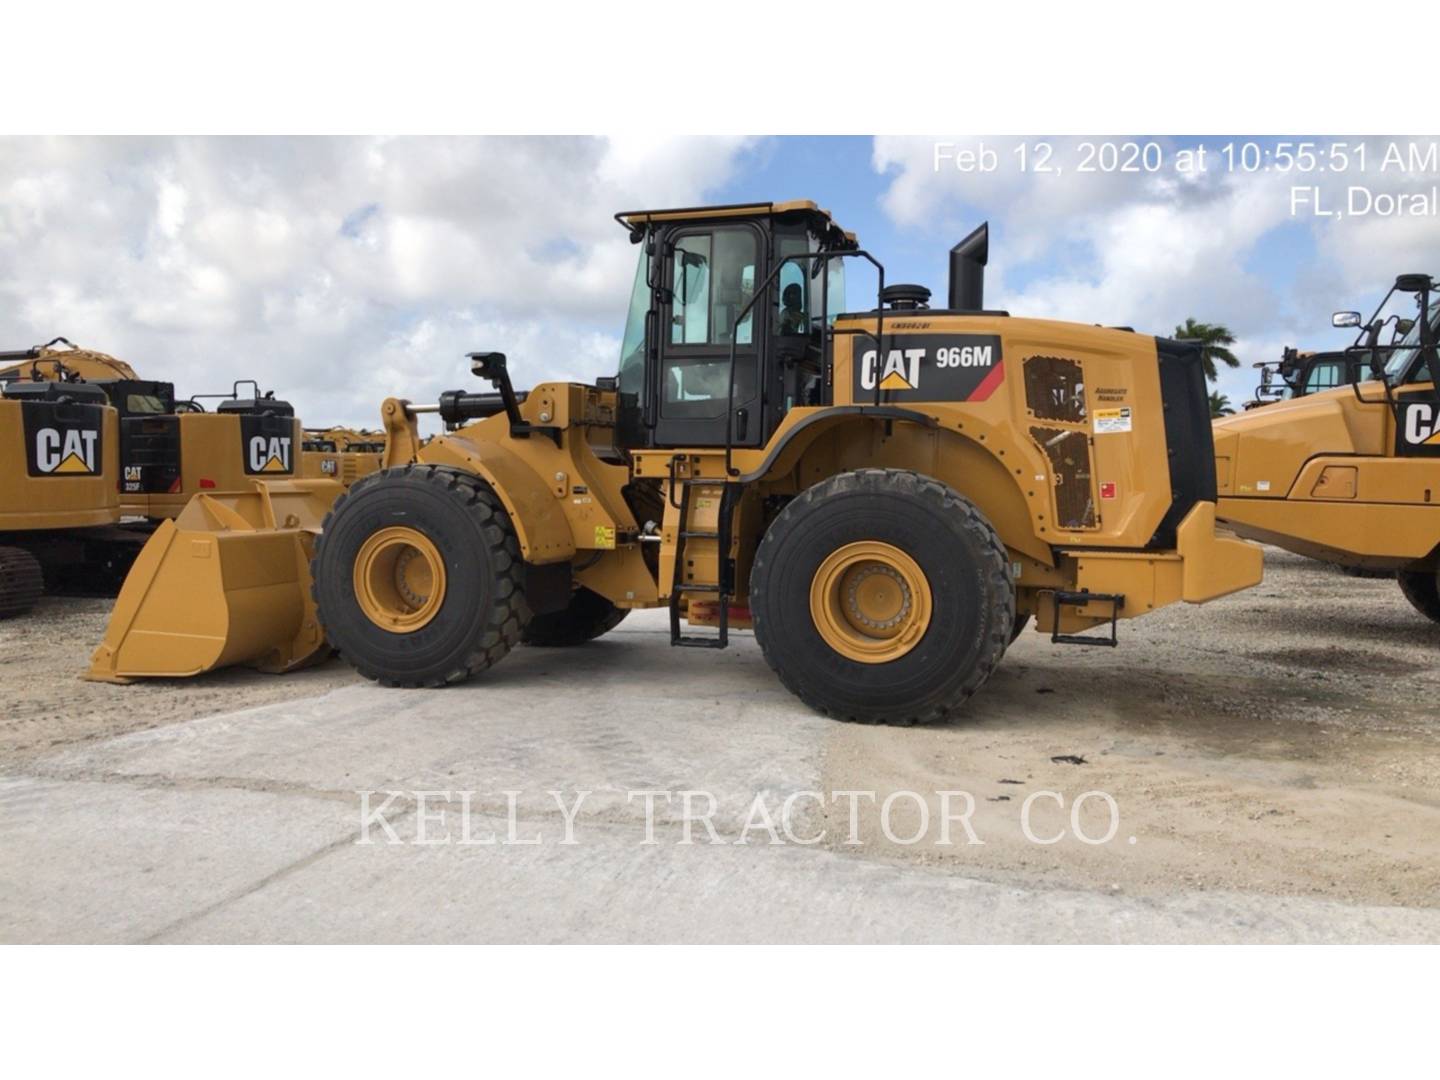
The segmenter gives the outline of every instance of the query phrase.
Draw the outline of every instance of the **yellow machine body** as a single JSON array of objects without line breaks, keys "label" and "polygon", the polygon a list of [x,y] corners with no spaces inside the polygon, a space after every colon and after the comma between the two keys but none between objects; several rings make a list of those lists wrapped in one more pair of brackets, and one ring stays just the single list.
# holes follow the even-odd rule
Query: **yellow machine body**
[{"label": "yellow machine body", "polygon": [[94,350],[74,347],[59,349],[52,343],[29,350],[25,358],[0,364],[0,379],[13,378],[35,381],[62,381],[77,379],[85,381],[138,380],[139,376],[129,364],[107,354]]},{"label": "yellow machine body", "polygon": [[115,524],[120,518],[117,413],[110,406],[67,406],[0,398],[0,533],[83,528]]},{"label": "yellow machine body", "polygon": [[299,476],[306,479],[324,479],[335,480],[347,488],[358,480],[382,467],[385,437],[383,432],[373,432],[340,427],[325,429],[304,429]]},{"label": "yellow machine body", "polygon": [[47,587],[77,588],[91,593],[115,588],[138,549],[142,538],[120,527],[118,417],[101,392],[77,384],[27,380],[6,383],[0,396],[0,619],[25,613],[36,603]]},{"label": "yellow machine body", "polygon": [[[121,500],[124,513],[162,520],[177,517],[195,494],[247,491],[256,479],[285,480],[305,475],[301,469],[301,421],[290,417],[264,417],[235,413],[189,412],[130,421],[139,431],[132,438],[154,438],[161,446],[166,439],[178,447],[178,465],[161,490],[122,490]],[[126,489],[142,488],[138,477],[127,478]]]},{"label": "yellow machine body", "polygon": [[[1217,526],[1208,411],[1197,361],[1183,347],[1125,330],[925,307],[843,316],[810,334],[820,405],[788,400],[768,416],[760,439],[713,438],[704,445],[627,437],[629,408],[616,384],[541,383],[517,398],[503,377],[504,400],[457,420],[435,405],[450,430],[422,442],[416,409],[396,397],[383,403],[384,467],[440,466],[482,481],[503,507],[530,580],[562,567],[566,590],[578,585],[620,609],[659,607],[695,583],[734,580],[724,598],[744,626],[751,566],[778,508],[824,482],[860,470],[906,470],[951,488],[981,512],[1005,549],[1016,614],[1033,616],[1038,629],[1068,635],[1182,601],[1199,603],[1255,585],[1262,577],[1261,550]],[[264,510],[276,493],[306,489],[303,482],[247,484],[247,511],[219,514],[216,496],[192,503],[170,529],[161,529],[137,564],[93,669],[97,677],[185,674],[238,661],[282,666],[309,652],[293,642],[310,629],[305,608],[311,585],[302,555],[316,515],[284,527],[279,509]],[[622,223],[646,243],[692,219],[738,227],[810,229],[811,241],[853,251],[855,242],[810,203],[621,215]],[[412,535],[405,556],[411,567],[431,559],[422,591],[458,576]],[[671,605],[699,625],[716,620],[718,605],[695,595]],[[762,353],[756,366],[768,374],[789,368]],[[476,373],[495,380],[496,366],[477,353]]]},{"label": "yellow machine body", "polygon": [[1239,534],[1313,558],[1362,569],[1397,570],[1428,563],[1440,547],[1440,437],[1429,448],[1418,438],[1409,453],[1396,453],[1406,442],[1404,430],[1412,402],[1419,418],[1427,417],[1432,383],[1415,383],[1401,389],[1393,408],[1380,381],[1368,381],[1353,387],[1348,385],[1217,420],[1214,425],[1219,518]]}]

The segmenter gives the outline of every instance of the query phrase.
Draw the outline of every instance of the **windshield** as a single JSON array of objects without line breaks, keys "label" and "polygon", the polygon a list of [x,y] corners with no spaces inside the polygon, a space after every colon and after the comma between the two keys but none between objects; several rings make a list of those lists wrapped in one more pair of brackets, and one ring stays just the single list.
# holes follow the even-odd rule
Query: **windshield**
[{"label": "windshield", "polygon": [[649,262],[648,256],[642,248],[638,261],[621,349],[618,388],[621,394],[634,395],[637,401],[642,398],[644,383],[645,322],[650,303],[650,294],[648,282]]},{"label": "windshield", "polygon": [[[1404,377],[1417,353],[1420,339],[1421,322],[1414,317],[1414,309],[1419,306],[1419,296],[1395,297],[1409,309],[1404,312],[1381,313],[1378,317],[1386,320],[1402,318],[1412,320],[1412,324],[1402,336],[1392,331],[1394,348],[1386,350],[1389,354],[1385,366],[1387,380],[1394,382]],[[1440,319],[1440,297],[1430,304],[1429,318],[1433,328]],[[1393,304],[1386,307],[1399,307],[1401,304]],[[1381,331],[1382,339],[1385,332],[1383,327]],[[1389,344],[1381,340],[1380,345]]]}]

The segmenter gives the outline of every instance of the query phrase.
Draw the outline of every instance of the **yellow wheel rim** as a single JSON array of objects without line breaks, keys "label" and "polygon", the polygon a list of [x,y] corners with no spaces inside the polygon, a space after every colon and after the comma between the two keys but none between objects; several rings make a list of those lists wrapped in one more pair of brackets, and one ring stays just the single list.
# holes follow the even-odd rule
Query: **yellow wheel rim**
[{"label": "yellow wheel rim", "polygon": [[906,655],[925,634],[931,620],[932,598],[927,578],[915,560],[896,546],[877,541],[861,541],[842,546],[823,561],[813,577],[810,590],[810,606],[813,622],[827,644],[845,657],[864,663],[878,664],[892,661]]},{"label": "yellow wheel rim", "polygon": [[434,544],[424,535],[409,527],[396,526],[383,529],[371,535],[360,548],[353,569],[354,591],[362,611],[376,625],[390,632],[409,633],[420,629],[431,621],[443,603],[446,581],[444,564]]}]

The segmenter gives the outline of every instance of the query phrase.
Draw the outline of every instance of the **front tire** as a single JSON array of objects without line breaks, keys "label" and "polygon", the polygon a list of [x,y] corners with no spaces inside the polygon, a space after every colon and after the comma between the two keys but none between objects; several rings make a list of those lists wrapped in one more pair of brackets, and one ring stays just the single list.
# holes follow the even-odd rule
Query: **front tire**
[{"label": "front tire", "polygon": [[937,722],[951,715],[985,682],[1005,652],[1016,624],[1011,566],[997,532],[972,503],[942,483],[909,471],[872,469],[838,475],[811,488],[791,502],[770,526],[756,553],[751,575],[750,602],[756,636],[768,663],[791,691],[816,710],[839,719],[870,723],[916,724]]},{"label": "front tire", "polygon": [[311,568],[313,595],[330,644],[364,676],[388,686],[436,687],[465,680],[501,660],[518,641],[531,616],[523,593],[523,565],[514,528],[495,493],[478,477],[452,468],[411,464],[366,476],[339,498],[325,520]]},{"label": "front tire", "polygon": [[1435,622],[1440,623],[1440,570],[1400,571],[1397,575],[1398,584],[1403,594],[1419,612]]}]

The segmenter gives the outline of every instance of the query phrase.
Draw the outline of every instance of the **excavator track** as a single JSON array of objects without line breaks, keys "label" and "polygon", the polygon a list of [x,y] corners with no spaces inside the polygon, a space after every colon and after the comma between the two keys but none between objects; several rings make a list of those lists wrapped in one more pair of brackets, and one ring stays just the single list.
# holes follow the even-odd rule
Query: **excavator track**
[{"label": "excavator track", "polygon": [[10,546],[0,546],[0,619],[21,615],[32,609],[44,591],[44,580],[41,564],[30,552],[22,548]]}]

